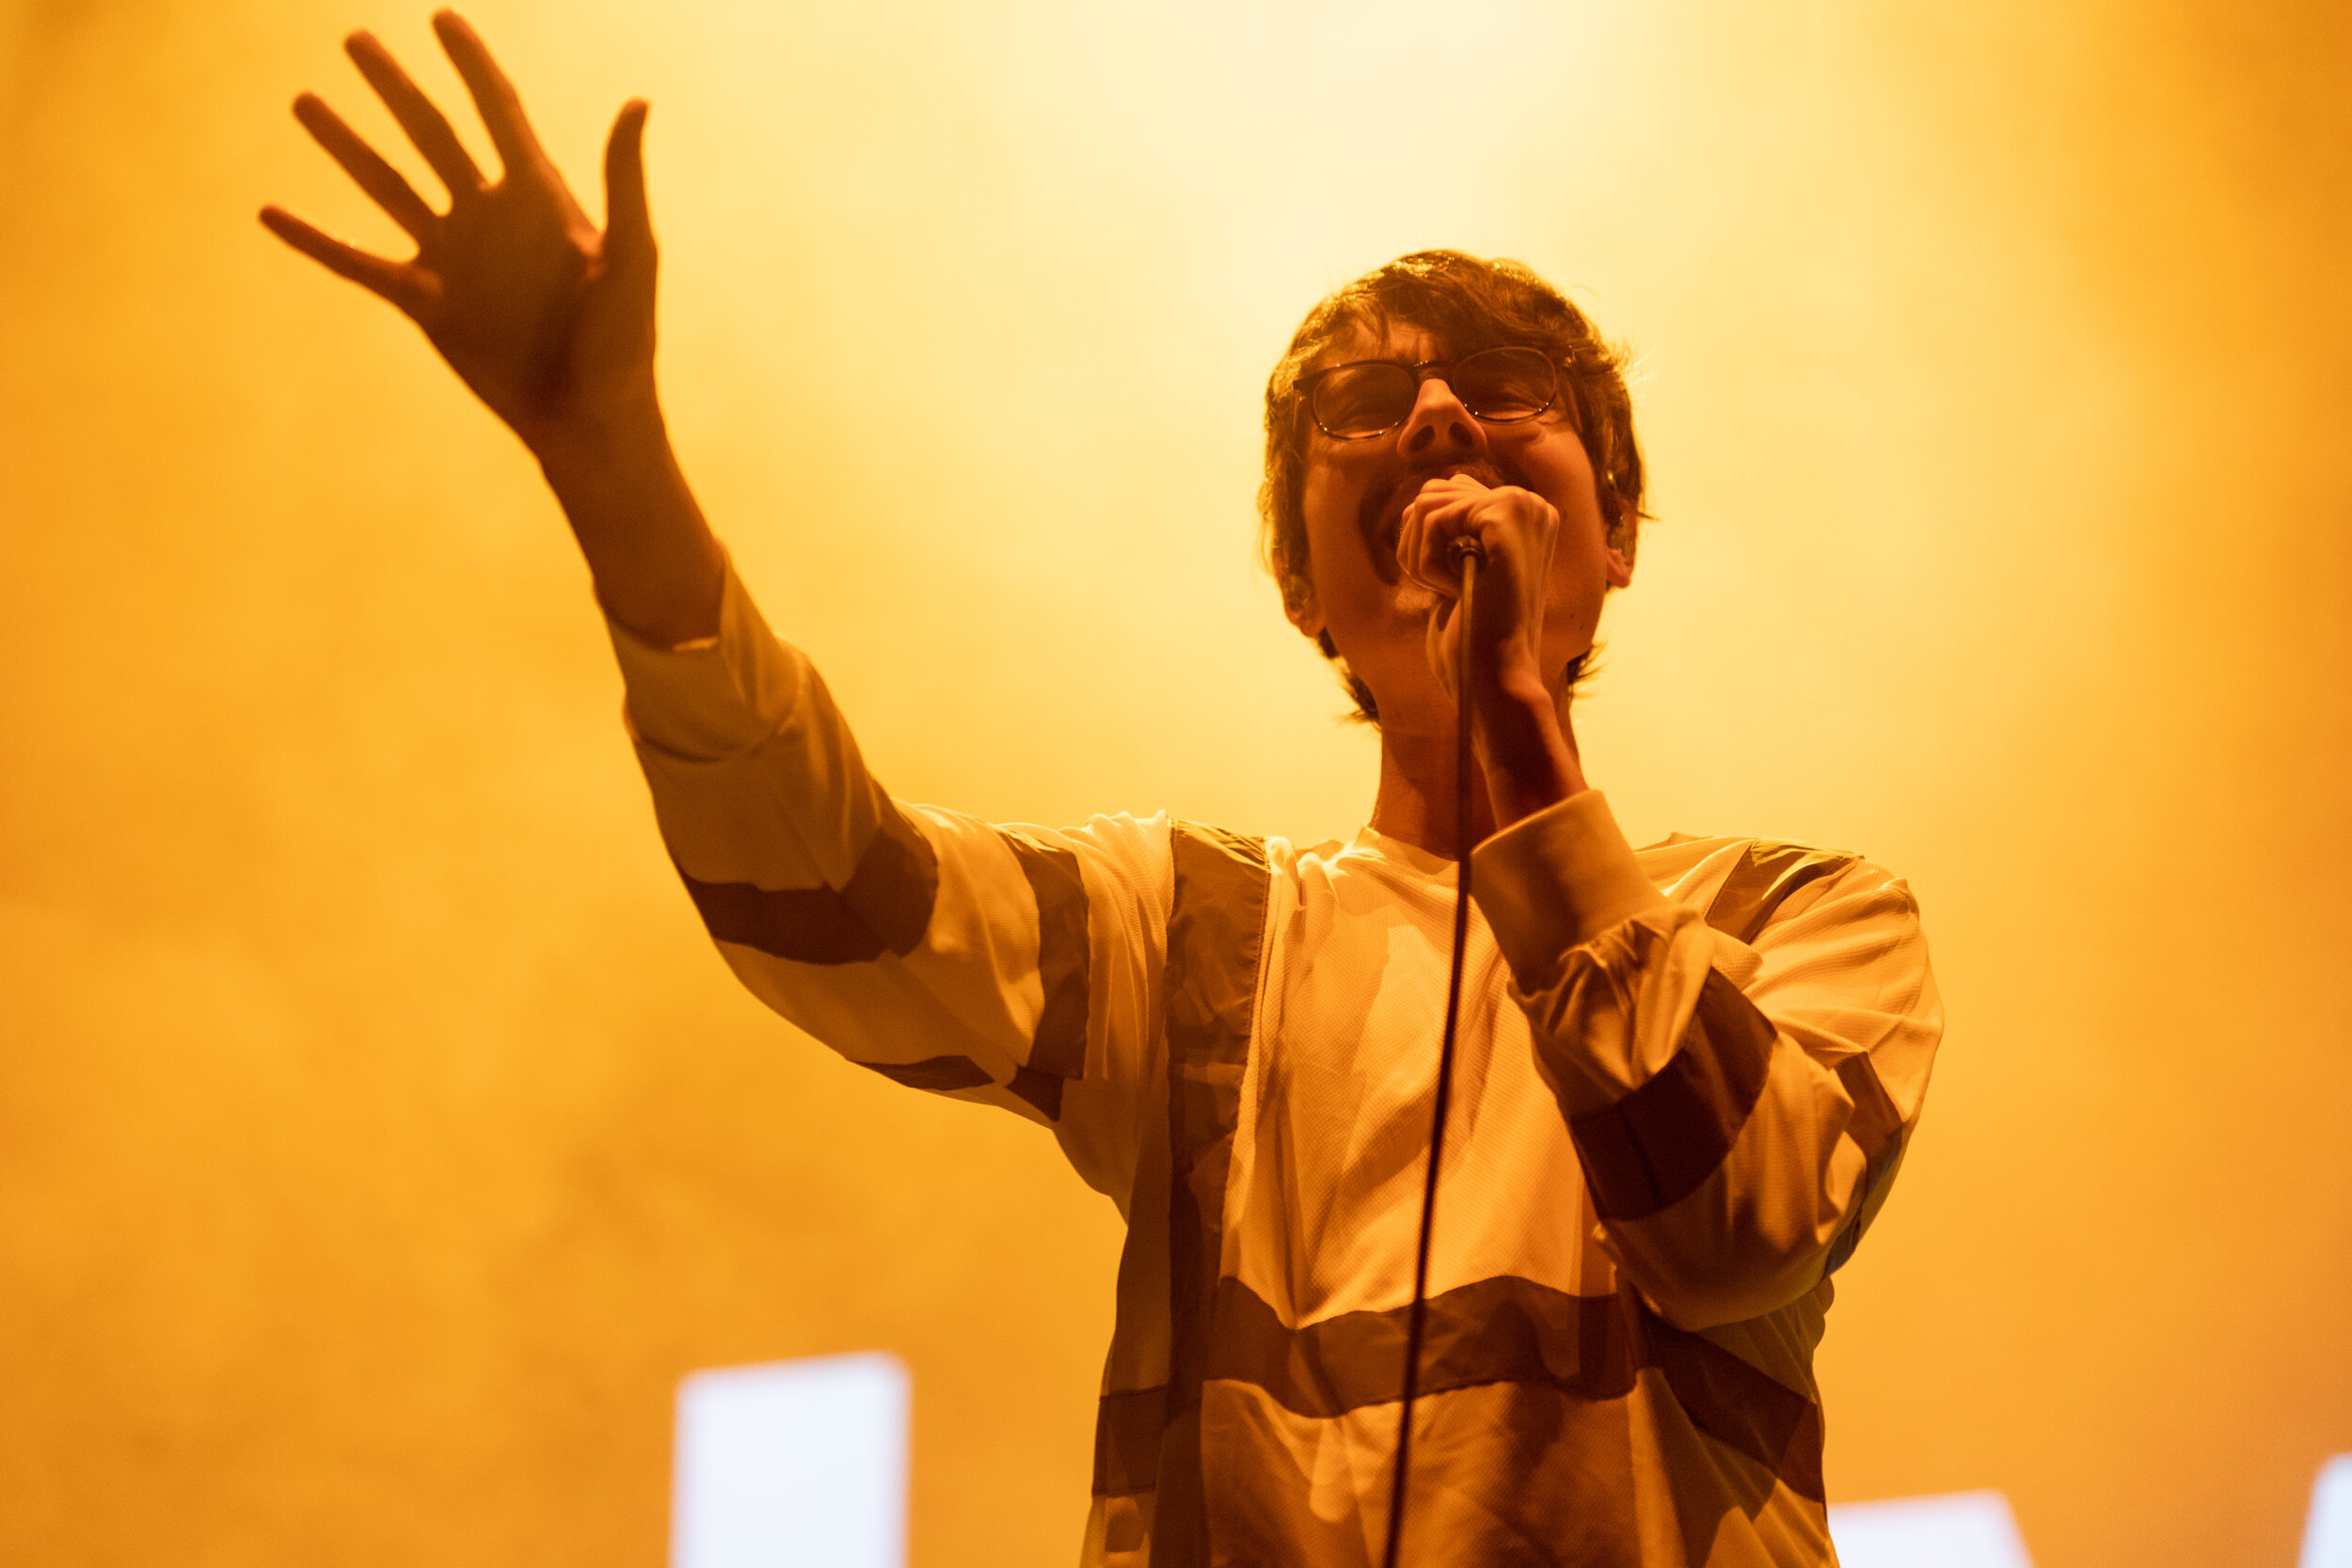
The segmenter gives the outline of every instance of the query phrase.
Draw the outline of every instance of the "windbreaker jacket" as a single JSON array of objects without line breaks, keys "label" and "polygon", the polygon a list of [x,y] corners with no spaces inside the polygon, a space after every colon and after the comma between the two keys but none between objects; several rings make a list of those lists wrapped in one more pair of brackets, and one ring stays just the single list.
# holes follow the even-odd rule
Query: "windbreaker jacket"
[{"label": "windbreaker jacket", "polygon": [[[1374,832],[1311,850],[1177,820],[1110,816],[1070,830],[994,825],[885,795],[807,659],[771,636],[731,575],[715,641],[657,651],[614,629],[632,733],[671,855],[726,962],[774,1010],[851,1061],[909,1086],[1008,1109],[1049,1129],[1081,1179],[1115,1201],[1129,1226],[1098,1415],[1093,1495],[1080,1560],[1103,1568],[1371,1568],[1382,1549],[1454,905],[1454,866]],[[1476,849],[1465,1005],[1438,1204],[1404,1560],[1412,1564],[1709,1568],[1833,1563],[1824,1513],[1821,1414],[1810,1363],[1839,1268],[1884,1199],[1919,1112],[1941,1020],[1914,903],[1903,882],[1854,855],[1756,840],[1683,838],[1629,849],[1598,793],[1586,792],[1513,826]]]}]

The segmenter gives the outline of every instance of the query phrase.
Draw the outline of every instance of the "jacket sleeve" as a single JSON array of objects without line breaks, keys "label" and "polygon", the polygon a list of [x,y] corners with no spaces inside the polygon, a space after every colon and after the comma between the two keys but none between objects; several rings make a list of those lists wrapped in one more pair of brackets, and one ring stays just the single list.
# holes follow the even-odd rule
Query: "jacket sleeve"
[{"label": "jacket sleeve", "polygon": [[615,626],[611,631],[627,687],[626,716],[665,843],[693,904],[734,974],[773,1010],[851,1062],[912,1087],[1003,1107],[1052,1128],[1081,1177],[1125,1207],[1133,1181],[1147,1022],[1154,1017],[1170,879],[1166,819],[1104,818],[1072,831],[983,824],[963,815],[893,800],[866,769],[850,730],[806,656],[773,638],[730,569],[716,639],[674,649],[654,649]]},{"label": "jacket sleeve", "polygon": [[1884,1198],[1920,1110],[1942,1018],[1913,898],[1902,882],[1857,857],[1776,845],[1748,845],[1707,907],[1667,899],[1645,877],[1598,793],[1588,791],[1512,826],[1475,851],[1472,889],[1513,973],[1513,993],[1530,1018],[1539,1068],[1567,1121],[1608,1251],[1667,1321],[1692,1330],[1761,1316],[1804,1295],[1847,1259]]}]

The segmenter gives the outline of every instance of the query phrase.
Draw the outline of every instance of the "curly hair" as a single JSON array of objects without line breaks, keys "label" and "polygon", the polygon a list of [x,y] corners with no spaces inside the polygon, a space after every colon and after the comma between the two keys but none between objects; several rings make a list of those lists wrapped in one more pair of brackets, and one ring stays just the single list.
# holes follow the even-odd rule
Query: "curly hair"
[{"label": "curly hair", "polygon": [[[1590,463],[1611,543],[1632,559],[1644,517],[1645,471],[1634,432],[1624,352],[1604,341],[1585,315],[1533,270],[1516,261],[1482,259],[1453,250],[1427,250],[1403,256],[1339,288],[1310,310],[1269,378],[1265,394],[1265,465],[1259,499],[1261,550],[1289,609],[1299,609],[1311,591],[1304,509],[1307,432],[1299,383],[1326,350],[1351,334],[1383,337],[1391,322],[1420,327],[1439,340],[1453,357],[1504,344],[1540,347],[1561,366],[1571,417]],[[1327,632],[1318,644],[1337,667],[1361,719],[1378,722],[1372,691],[1350,671]],[[1587,655],[1569,666],[1571,685],[1586,673]]]}]

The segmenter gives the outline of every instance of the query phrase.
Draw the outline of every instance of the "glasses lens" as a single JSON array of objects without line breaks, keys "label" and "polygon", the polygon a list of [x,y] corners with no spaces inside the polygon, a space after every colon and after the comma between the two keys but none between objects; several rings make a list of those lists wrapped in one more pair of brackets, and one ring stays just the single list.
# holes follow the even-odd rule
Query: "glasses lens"
[{"label": "glasses lens", "polygon": [[1313,383],[1312,416],[1327,434],[1343,438],[1358,438],[1379,435],[1402,423],[1413,406],[1418,385],[1411,372],[1393,363],[1373,362],[1344,366],[1328,372]]},{"label": "glasses lens", "polygon": [[1529,419],[1547,411],[1557,396],[1556,368],[1541,351],[1523,347],[1504,347],[1483,351],[1466,357],[1455,368],[1452,380],[1453,389],[1470,412],[1481,420],[1505,422]]}]

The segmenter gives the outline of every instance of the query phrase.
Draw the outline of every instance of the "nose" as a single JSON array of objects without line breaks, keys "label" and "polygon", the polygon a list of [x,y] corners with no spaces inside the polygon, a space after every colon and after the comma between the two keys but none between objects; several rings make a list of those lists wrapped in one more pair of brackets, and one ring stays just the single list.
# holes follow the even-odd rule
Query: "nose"
[{"label": "nose", "polygon": [[1484,458],[1488,447],[1482,424],[1456,397],[1444,378],[1432,375],[1422,381],[1413,409],[1398,433],[1397,453],[1419,467]]}]

